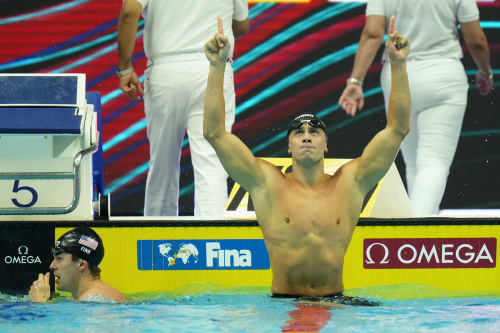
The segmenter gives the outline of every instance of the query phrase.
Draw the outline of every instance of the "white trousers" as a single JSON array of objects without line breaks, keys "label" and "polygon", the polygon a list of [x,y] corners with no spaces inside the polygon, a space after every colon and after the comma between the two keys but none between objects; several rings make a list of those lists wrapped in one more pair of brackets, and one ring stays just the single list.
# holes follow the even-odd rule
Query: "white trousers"
[{"label": "white trousers", "polygon": [[[146,186],[144,215],[149,216],[178,216],[178,208],[181,146],[187,128],[195,181],[195,216],[221,217],[228,199],[227,188],[227,174],[223,168],[214,150],[203,136],[203,112],[209,65],[208,61],[202,53],[198,60],[172,62],[152,65],[145,72],[145,110],[147,121],[147,134],[150,144],[150,165]],[[232,66],[227,64],[224,82],[224,90],[226,118],[226,130],[231,131],[235,116],[235,96]]]},{"label": "white trousers", "polygon": [[[415,60],[406,62],[411,95],[411,129],[409,134],[405,139],[401,147],[403,157],[406,167],[406,177],[409,197],[416,216],[431,216],[439,214],[439,208],[445,189],[450,167],[454,157],[460,134],[467,101],[468,81],[461,61],[452,59],[437,59],[433,60]],[[385,63],[381,73],[381,80],[387,110],[391,84],[391,72],[389,63]]]}]

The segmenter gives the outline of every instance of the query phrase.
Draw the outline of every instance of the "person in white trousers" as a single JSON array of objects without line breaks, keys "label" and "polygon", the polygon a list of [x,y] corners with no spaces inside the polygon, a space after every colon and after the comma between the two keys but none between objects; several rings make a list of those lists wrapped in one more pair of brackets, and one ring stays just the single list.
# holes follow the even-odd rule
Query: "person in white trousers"
[{"label": "person in white trousers", "polygon": [[[366,22],[360,40],[351,75],[338,103],[349,114],[353,116],[363,107],[364,102],[362,86],[366,74],[381,44],[388,27],[390,16],[395,15],[399,32],[412,40],[412,51],[407,60],[408,73],[412,98],[411,131],[402,144],[401,148],[406,167],[406,177],[409,196],[416,216],[431,216],[439,214],[439,208],[445,189],[450,167],[454,157],[459,138],[467,101],[468,82],[461,60],[463,55],[458,36],[457,25],[460,24],[462,34],[466,45],[478,68],[476,81],[480,95],[486,95],[492,90],[493,82],[488,44],[479,20],[479,11],[475,0],[369,0],[366,9]],[[391,83],[391,70],[385,52],[382,59],[381,81],[387,110]]]},{"label": "person in white trousers", "polygon": [[[119,68],[117,73],[120,79],[119,87],[133,100],[139,100],[143,94],[147,124],[147,133],[150,144],[150,165],[146,186],[144,216],[178,216],[178,207],[181,147],[186,129],[188,135],[195,180],[195,203],[194,212],[196,216],[219,217],[223,214],[227,200],[227,175],[213,149],[204,138],[202,131],[204,98],[208,71],[208,62],[204,54],[204,44],[216,27],[213,18],[220,15],[228,28],[228,35],[233,46],[234,39],[248,32],[249,26],[247,0],[215,0],[205,1],[185,0],[181,1],[167,0],[124,0],[119,17],[118,28]],[[144,33],[144,49],[148,59],[143,92],[137,75],[132,66],[132,59],[138,24],[141,13],[145,20]],[[232,68],[229,64],[225,79],[226,109],[226,129],[230,131],[235,118],[235,94]],[[232,63],[232,48],[227,61]]]}]

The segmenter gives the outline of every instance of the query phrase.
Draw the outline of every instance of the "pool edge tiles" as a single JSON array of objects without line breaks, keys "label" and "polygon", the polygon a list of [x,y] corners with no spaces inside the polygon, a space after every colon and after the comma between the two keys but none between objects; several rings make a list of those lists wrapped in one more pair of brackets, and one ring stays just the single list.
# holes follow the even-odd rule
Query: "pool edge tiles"
[{"label": "pool edge tiles", "polygon": [[[361,226],[356,228],[351,244],[346,254],[344,270],[344,283],[346,289],[379,285],[389,285],[401,283],[420,283],[442,288],[461,290],[499,290],[500,272],[496,264],[497,252],[497,239],[491,235],[500,235],[500,226],[451,226],[447,225],[429,226],[384,226]],[[129,292],[150,291],[165,291],[172,290],[197,281],[205,281],[224,286],[271,286],[272,274],[269,266],[269,259],[263,243],[260,227],[215,226],[211,227],[197,227],[143,228],[135,238],[131,235],[125,238],[135,241],[125,246],[138,248],[136,256],[129,256],[127,267],[137,267],[130,270],[133,283],[125,286],[120,276],[110,276],[109,282]],[[118,260],[120,253],[110,250],[104,260]],[[138,241],[148,242],[149,253],[141,253]],[[146,263],[152,265],[147,269],[138,267],[139,262],[152,259]],[[193,254],[194,249],[198,250],[196,263]],[[376,268],[371,268],[367,262],[371,260]],[[467,234],[472,228],[472,234],[466,235],[459,230],[465,230]],[[131,228],[129,232],[137,234],[136,228]],[[164,246],[164,254],[160,254],[160,246]],[[118,232],[115,237],[124,238]],[[157,263],[159,258],[163,258],[159,266]],[[244,254],[247,250],[251,258]],[[103,265],[103,272],[108,271]],[[133,285],[141,285],[140,289]]]},{"label": "pool edge tiles", "polygon": [[[21,273],[24,280],[19,282],[18,289],[26,291],[39,273],[49,271],[50,259],[41,256],[41,252],[49,251],[58,237],[68,230],[77,226],[86,225],[95,229],[103,239],[106,256],[101,264],[103,280],[125,293],[172,291],[193,283],[211,283],[227,287],[267,287],[271,285],[272,274],[261,231],[256,221],[159,221],[137,221],[116,221],[53,223],[0,223],[0,253],[4,270],[14,270]],[[497,264],[498,240],[500,233],[500,221],[496,219],[482,220],[442,219],[409,219],[405,220],[361,219],[345,257],[344,268],[344,282],[346,290],[366,287],[410,283],[418,283],[451,290],[469,290],[500,291],[500,269]],[[50,235],[39,239],[28,235],[37,233],[39,228],[54,228],[53,240]],[[42,243],[44,249],[35,247],[33,242]],[[17,289],[3,284],[0,288]],[[42,258],[35,263],[33,258]]]}]

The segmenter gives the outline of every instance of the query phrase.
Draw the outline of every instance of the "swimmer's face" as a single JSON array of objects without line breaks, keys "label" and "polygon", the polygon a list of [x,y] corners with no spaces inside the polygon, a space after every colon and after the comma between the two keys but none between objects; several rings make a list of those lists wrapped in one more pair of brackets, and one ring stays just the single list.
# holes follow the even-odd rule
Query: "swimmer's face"
[{"label": "swimmer's face", "polygon": [[78,288],[79,278],[80,280],[79,268],[82,260],[74,261],[72,255],[68,253],[63,252],[56,255],[54,255],[54,259],[51,264],[50,268],[56,278],[56,286],[59,291],[64,291],[73,293]]},{"label": "swimmer's face", "polygon": [[302,126],[291,131],[289,138],[289,147],[288,151],[294,158],[308,157],[323,157],[324,153],[328,151],[326,143],[326,134],[320,127],[311,127],[308,123],[304,123]]}]

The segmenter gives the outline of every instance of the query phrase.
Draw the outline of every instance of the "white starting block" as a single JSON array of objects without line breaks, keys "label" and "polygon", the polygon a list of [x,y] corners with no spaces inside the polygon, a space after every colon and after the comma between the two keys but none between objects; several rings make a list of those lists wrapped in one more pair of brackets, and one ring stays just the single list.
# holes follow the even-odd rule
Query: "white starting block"
[{"label": "white starting block", "polygon": [[87,105],[85,98],[85,74],[0,74],[0,220],[18,221],[61,220],[93,220],[92,201],[93,197],[92,164],[91,154],[98,149],[97,116],[92,105]]}]

